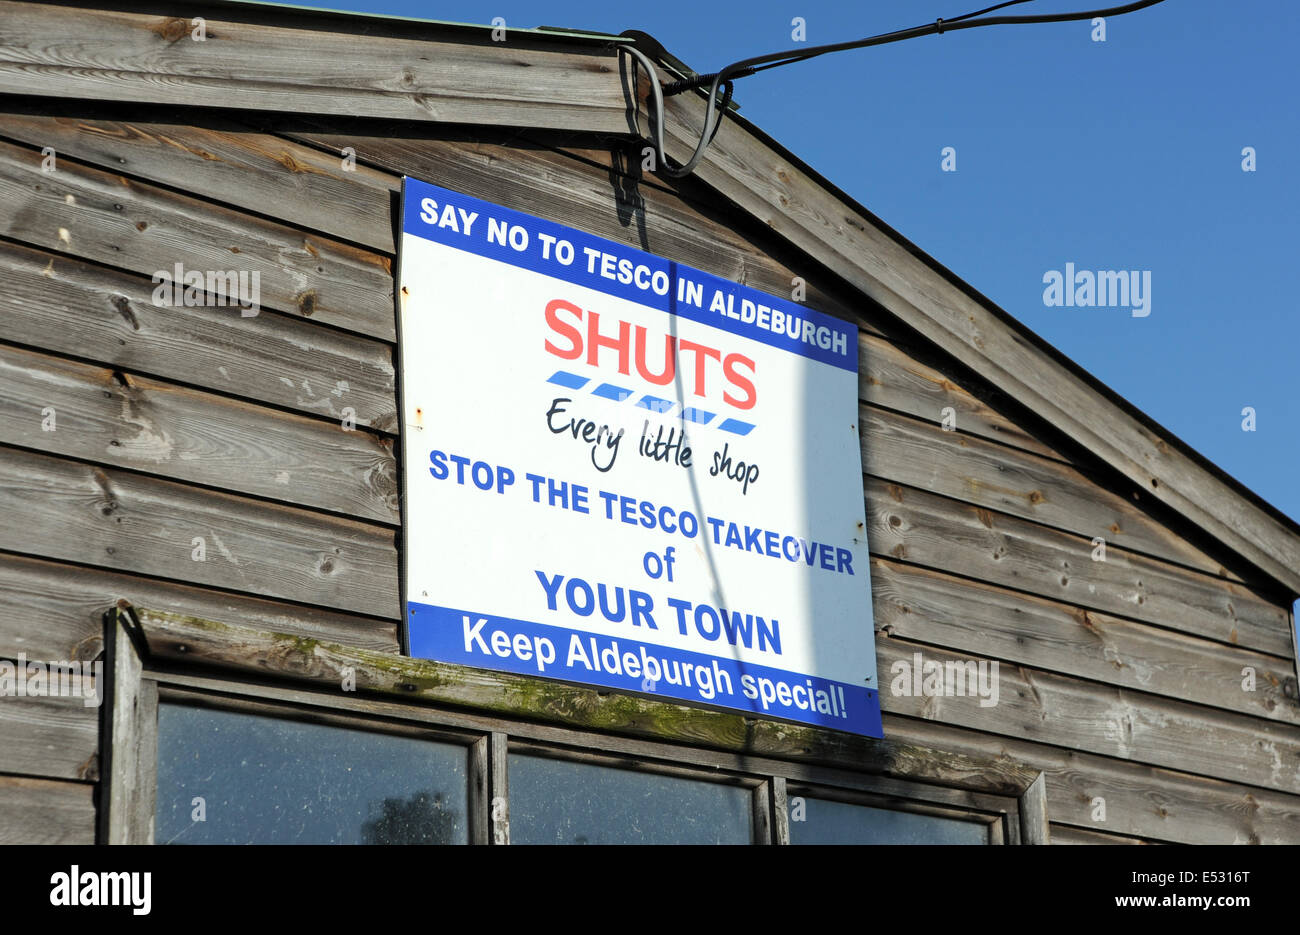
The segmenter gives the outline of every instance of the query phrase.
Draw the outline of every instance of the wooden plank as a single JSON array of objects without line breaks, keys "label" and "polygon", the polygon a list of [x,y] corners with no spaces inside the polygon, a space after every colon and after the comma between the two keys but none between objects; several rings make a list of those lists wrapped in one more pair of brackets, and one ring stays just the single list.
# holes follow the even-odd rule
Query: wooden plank
[{"label": "wooden plank", "polygon": [[[887,636],[984,655],[995,659],[1272,720],[1300,724],[1294,662],[1157,628],[914,566],[876,557],[871,568],[875,626]],[[1245,667],[1254,669],[1255,690],[1244,690]]]},{"label": "wooden plank", "polygon": [[0,775],[0,845],[33,844],[44,845],[59,844],[94,845],[96,815],[94,797],[95,788],[93,784],[46,780],[24,777]]},{"label": "wooden plank", "polygon": [[1005,757],[1047,774],[1048,814],[1056,822],[1149,839],[1195,844],[1294,843],[1300,839],[1300,797],[1113,759],[1014,738],[1001,737],[937,722],[887,714],[883,720],[886,737],[959,753]]},{"label": "wooden plank", "polygon": [[771,756],[832,765],[854,764],[855,769],[1001,795],[1019,796],[1037,775],[1010,761],[958,755],[807,726],[759,719],[736,713],[689,707],[660,700],[426,660],[389,656],[315,641],[307,648],[297,638],[195,618],[135,608],[149,643],[151,667],[178,660],[240,672],[278,675],[305,684],[337,686],[344,668],[352,669],[358,693],[465,709],[516,720],[521,719],[762,756]]},{"label": "wooden plank", "polygon": [[[624,180],[552,150],[513,139],[510,146],[473,138],[434,139],[410,138],[410,131],[393,127],[387,136],[290,130],[285,136],[335,150],[352,145],[362,159],[399,175],[403,174],[586,231],[770,293],[789,297],[796,271],[734,231],[725,221],[653,186],[631,186]],[[864,323],[862,304],[818,286],[816,277],[803,269],[807,287],[806,305],[857,323]]]},{"label": "wooden plank", "polygon": [[[400,615],[397,575],[397,553],[392,529],[216,492],[191,489],[179,484],[12,449],[0,449],[0,527],[0,549],[255,594],[393,619]],[[196,536],[205,540],[205,561],[194,561]]]},{"label": "wooden plank", "polygon": [[[933,261],[846,197],[754,133],[741,118],[725,119],[694,175],[863,292],[921,334],[1130,479],[1139,488],[1187,518],[1288,588],[1292,596],[1300,594],[1300,533],[1220,477],[1180,442],[1157,431],[1036,341],[1006,313],[977,298],[934,268]],[[667,99],[664,129],[671,153],[681,159],[695,147],[704,110],[697,96],[683,95]]]},{"label": "wooden plank", "polygon": [[625,133],[628,128],[625,102],[613,50],[592,44],[548,40],[513,30],[509,43],[490,43],[487,27],[479,41],[411,39],[331,29],[282,28],[226,19],[231,9],[207,19],[205,41],[192,41],[190,18],[5,2],[5,31],[0,52],[0,92],[84,98],[447,122],[496,124]]},{"label": "wooden plank", "polygon": [[[640,186],[648,186],[670,195],[688,205],[697,202],[713,206],[726,204],[725,200],[689,180],[680,180],[644,171],[642,167],[647,148],[654,149],[647,140],[638,138],[619,139],[603,138],[584,133],[530,129],[519,134],[520,138],[525,139],[572,159],[590,164],[599,170]],[[683,188],[690,189],[690,198],[683,198]]]},{"label": "wooden plank", "polygon": [[909,350],[887,338],[862,333],[859,339],[859,394],[862,401],[881,407],[899,411],[935,424],[942,424],[947,407],[953,409],[954,431],[994,440],[1003,444],[1068,463],[1069,458],[1031,434],[981,399],[951,380],[948,375],[920,360]]},{"label": "wooden plank", "polygon": [[[6,697],[0,700],[0,769],[9,774],[92,782],[99,778],[98,756],[99,710],[95,703],[102,682],[96,679],[89,687],[84,685],[81,678],[61,676],[61,681],[66,680],[72,694],[68,696]],[[29,663],[43,660],[27,659]]]},{"label": "wooden plank", "polygon": [[[102,839],[109,844],[150,844],[154,843],[156,777],[158,760],[157,739],[157,719],[158,691],[156,682],[142,678],[142,662],[128,630],[126,616],[115,608],[107,623],[107,663],[111,670],[108,717],[103,722],[106,733],[104,772],[102,783],[106,790],[104,811],[101,815]],[[131,629],[138,631],[131,620]]]},{"label": "wooden plank", "polygon": [[494,731],[488,736],[489,752],[489,762],[491,773],[490,785],[491,795],[489,820],[491,833],[490,837],[491,845],[510,845],[510,830],[508,773],[509,737],[504,732]]},{"label": "wooden plank", "polygon": [[[990,845],[1004,845],[1017,846],[1023,844],[1033,844],[1044,843],[1044,841],[1022,841],[1022,828],[1020,823],[1021,819],[1019,813],[1005,813],[988,824]],[[1043,831],[1048,831],[1045,825]]]},{"label": "wooden plank", "polygon": [[395,462],[390,439],[303,416],[293,415],[166,383],[0,344],[0,442],[161,476],[397,525],[400,520]]},{"label": "wooden plank", "polygon": [[1084,829],[1062,824],[1052,823],[1051,828],[1051,843],[1063,845],[1143,845],[1151,843],[1139,838],[1109,834],[1088,829]]},{"label": "wooden plank", "polygon": [[479,737],[469,748],[468,805],[469,831],[469,843],[473,845],[488,845],[491,839],[490,817],[491,809],[489,736]]},{"label": "wooden plank", "polygon": [[1018,827],[1010,830],[1019,832],[1018,841],[1012,842],[1028,845],[1044,845],[1050,843],[1050,830],[1048,818],[1046,791],[1046,777],[1041,773],[1020,798],[1019,803]]},{"label": "wooden plank", "polygon": [[997,698],[976,697],[972,686],[964,695],[915,695],[912,678],[916,652],[940,665],[980,659],[890,638],[876,642],[882,709],[890,713],[941,721],[992,734],[1029,738],[1059,746],[1291,793],[1300,793],[1300,727],[1261,720],[1025,668],[1000,664],[996,678]]},{"label": "wooden plank", "polygon": [[[185,195],[61,159],[54,173],[42,172],[40,151],[0,142],[0,200],[10,208],[0,216],[0,236],[153,277],[161,271],[172,277],[178,262],[185,272],[244,272],[250,289],[256,273],[260,305],[389,341],[395,337],[392,258]],[[215,305],[207,310],[216,315],[241,316],[240,309]],[[222,296],[224,285],[213,289]]]},{"label": "wooden plank", "polygon": [[1108,549],[1106,562],[1091,561],[1092,541],[909,487],[867,478],[868,541],[875,554],[1035,594],[1065,603],[1151,623],[1223,643],[1287,657],[1291,640],[1286,621],[1287,610],[1266,600],[1247,587],[1115,548]]},{"label": "wooden plank", "polygon": [[1116,546],[1197,569],[1211,575],[1231,577],[1223,566],[1125,499],[1101,487],[1073,467],[1021,451],[876,408],[864,406],[861,417],[862,458],[865,473],[1087,537],[1104,537],[1108,548]]},{"label": "wooden plank", "polygon": [[0,632],[0,657],[15,658],[20,651],[32,659],[90,661],[103,650],[103,614],[123,598],[175,613],[238,621],[249,626],[391,653],[400,652],[395,621],[333,612],[170,583],[148,578],[0,553],[0,617],[8,622]]},{"label": "wooden plank", "polygon": [[751,843],[757,845],[773,845],[773,813],[771,803],[773,795],[772,789],[773,781],[768,780],[761,783],[751,791]]},{"label": "wooden plank", "polygon": [[95,360],[111,367],[186,383],[308,414],[344,420],[350,407],[356,425],[396,433],[395,372],[391,345],[327,328],[291,316],[265,311],[255,317],[243,317],[218,308],[154,305],[152,283],[136,276],[0,240],[0,272],[5,282],[0,298],[5,340]]},{"label": "wooden plank", "polygon": [[0,129],[3,136],[40,148],[51,146],[59,157],[67,156],[113,171],[201,194],[205,198],[394,255],[395,251],[389,193],[400,188],[400,179],[359,162],[346,169],[342,157],[201,113],[186,116],[196,124],[46,115],[51,102],[44,101],[40,110],[5,103]]},{"label": "wooden plank", "polygon": [[790,835],[787,791],[785,778],[781,776],[774,776],[768,783],[770,796],[768,804],[772,818],[771,843],[778,846],[790,844]]}]

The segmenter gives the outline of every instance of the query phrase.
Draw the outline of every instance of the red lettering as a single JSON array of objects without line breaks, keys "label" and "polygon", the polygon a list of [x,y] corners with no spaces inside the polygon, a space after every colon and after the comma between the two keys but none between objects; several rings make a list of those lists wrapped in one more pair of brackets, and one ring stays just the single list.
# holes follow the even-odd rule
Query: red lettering
[{"label": "red lettering", "polygon": [[736,372],[737,362],[748,366],[750,374],[756,376],[756,366],[754,361],[738,353],[732,353],[727,356],[723,363],[724,373],[732,386],[745,392],[744,399],[735,398],[728,392],[724,392],[723,399],[737,409],[746,410],[752,408],[756,402],[756,389],[752,381]]},{"label": "red lettering", "polygon": [[696,355],[694,371],[695,377],[694,394],[703,398],[707,396],[705,384],[706,378],[705,358],[709,357],[715,360],[721,360],[721,352],[713,348],[691,342],[683,339],[679,341],[679,347],[682,352],[694,351]]},{"label": "red lettering", "polygon": [[[634,344],[636,370],[639,377],[656,386],[670,385],[678,374],[680,356],[693,357],[693,366],[688,366],[693,375],[693,395],[708,398],[708,359],[720,362],[727,386],[723,388],[723,400],[732,407],[742,410],[752,409],[757,401],[755,361],[740,353],[723,354],[718,349],[665,334],[662,370],[654,373],[647,364],[647,345],[656,340],[644,326],[635,326],[635,339],[631,323],[617,319],[617,337],[600,332],[600,315],[562,299],[552,299],[545,307],[545,319],[552,333],[544,342],[546,351],[565,360],[577,360],[585,356],[587,364],[600,367],[600,352],[603,347],[618,352],[618,373],[629,376]],[[586,315],[585,347],[580,323]]]},{"label": "red lettering", "polygon": [[568,339],[571,345],[568,350],[563,350],[548,339],[545,343],[545,350],[563,359],[570,360],[579,358],[582,353],[582,335],[576,328],[560,319],[558,313],[561,309],[575,315],[579,321],[584,313],[580,307],[561,299],[555,299],[546,304],[545,317],[548,324],[555,333]]},{"label": "red lettering", "polygon": [[599,314],[593,311],[588,311],[588,329],[587,342],[588,346],[587,363],[593,366],[599,366],[598,357],[600,347],[606,347],[617,350],[619,354],[618,373],[625,375],[629,375],[630,345],[631,324],[627,322],[618,321],[619,333],[618,338],[612,338],[599,334]]},{"label": "red lettering", "polygon": [[636,334],[636,364],[637,370],[641,377],[656,385],[667,385],[673,381],[676,370],[676,337],[669,335],[665,335],[664,368],[662,372],[656,375],[651,373],[647,368],[645,360],[647,339],[645,327],[637,326],[635,330]]}]

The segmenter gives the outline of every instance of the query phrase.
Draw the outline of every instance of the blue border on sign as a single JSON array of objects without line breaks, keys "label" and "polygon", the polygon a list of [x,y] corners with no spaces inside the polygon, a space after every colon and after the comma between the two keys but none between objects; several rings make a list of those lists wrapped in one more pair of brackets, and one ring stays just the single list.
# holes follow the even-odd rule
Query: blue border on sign
[{"label": "blue border on sign", "polygon": [[[751,339],[817,361],[856,373],[858,369],[857,327],[819,311],[604,238],[406,176],[404,180],[403,232],[414,236],[615,296]],[[726,312],[715,312],[678,300],[678,281],[700,284],[708,305],[718,293],[726,298]],[[545,260],[540,246],[546,238],[568,241],[573,247],[573,259],[568,265],[558,262],[554,248]],[[503,240],[489,239],[488,229],[521,229],[528,237],[524,249],[512,248],[508,234]],[[432,213],[440,218],[449,206],[453,212],[454,228],[423,220],[423,200],[432,199],[436,207]],[[464,217],[476,214],[468,235],[461,232]],[[651,284],[665,281],[669,284],[666,292],[657,292]],[[628,282],[620,281],[620,266],[627,271]],[[812,341],[803,340],[810,327],[815,335]],[[613,270],[614,278],[602,274],[602,270]]]},{"label": "blue border on sign", "polygon": [[[463,665],[657,695],[668,698],[747,712],[762,717],[774,717],[882,739],[882,718],[878,691],[870,688],[708,654],[648,643],[633,639],[408,601],[410,645],[412,656]],[[676,666],[677,682],[685,683],[685,667],[704,668],[715,687],[723,681],[717,673],[726,673],[732,691],[726,696],[715,689],[711,699],[697,689],[668,680],[668,666],[649,689],[643,670],[634,675],[611,671],[607,660],[614,659],[620,671],[627,654],[639,664],[647,657]],[[535,650],[541,640],[549,640],[556,658],[551,663],[539,664]],[[568,665],[572,639],[578,640],[588,665]],[[824,692],[829,712],[817,711],[812,692]],[[752,679],[756,699],[744,696],[745,678]],[[777,685],[784,684],[792,700],[782,701]],[[796,700],[800,691],[811,706],[802,708]],[[515,639],[519,639],[528,656],[516,650]],[[494,643],[493,632],[506,634]]]}]

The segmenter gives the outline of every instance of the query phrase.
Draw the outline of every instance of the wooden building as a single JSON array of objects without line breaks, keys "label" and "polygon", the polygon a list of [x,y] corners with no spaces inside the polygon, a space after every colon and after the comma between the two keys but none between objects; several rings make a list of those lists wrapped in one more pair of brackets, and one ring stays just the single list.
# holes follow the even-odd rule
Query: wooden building
[{"label": "wooden building", "polygon": [[[594,34],[445,25],[234,3],[0,2],[0,660],[104,661],[101,707],[72,695],[0,699],[0,841],[166,841],[159,816],[177,735],[213,727],[193,711],[259,715],[448,749],[458,815],[446,837],[481,842],[540,838],[516,758],[554,757],[576,769],[618,765],[743,797],[743,837],[760,842],[801,839],[792,800],[829,801],[979,824],[991,843],[1300,843],[1300,726],[1292,604],[1300,590],[1300,529],[1054,350],[734,112],[723,124],[698,171],[680,183],[642,171],[645,77],[618,48],[635,40]],[[808,304],[859,326],[862,437],[880,685],[898,660],[999,661],[1000,701],[883,692],[885,741],[550,682],[411,660],[400,655],[400,524],[394,287],[396,198],[404,174],[573,226],[780,295],[802,277]],[[262,312],[155,304],[156,273],[175,266],[257,271]],[[688,93],[667,99],[667,148],[680,159],[695,141],[703,99]],[[643,37],[634,41],[672,78],[684,68]]]}]

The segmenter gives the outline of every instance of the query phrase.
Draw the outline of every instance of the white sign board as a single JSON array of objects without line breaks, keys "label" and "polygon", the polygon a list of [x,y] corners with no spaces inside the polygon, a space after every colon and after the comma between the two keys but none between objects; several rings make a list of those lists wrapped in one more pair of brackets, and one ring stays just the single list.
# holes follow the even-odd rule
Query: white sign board
[{"label": "white sign board", "polygon": [[881,737],[858,421],[857,330],[834,318],[638,250],[451,191],[406,178],[400,260],[400,375],[404,426],[406,620],[412,656],[593,685]]}]

